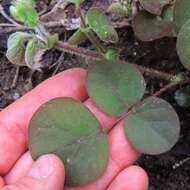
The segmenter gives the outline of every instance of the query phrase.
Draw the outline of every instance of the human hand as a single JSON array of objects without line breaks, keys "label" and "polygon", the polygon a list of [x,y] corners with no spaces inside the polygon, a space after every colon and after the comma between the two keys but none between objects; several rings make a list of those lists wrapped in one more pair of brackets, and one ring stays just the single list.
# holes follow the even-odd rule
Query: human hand
[{"label": "human hand", "polygon": [[[27,152],[27,138],[28,131],[27,127],[32,116],[39,106],[51,99],[58,97],[71,97],[75,99],[83,101],[86,106],[94,113],[104,128],[108,128],[116,123],[116,118],[108,116],[99,110],[88,97],[86,90],[85,83],[86,71],[82,69],[70,69],[47,80],[20,99],[5,109],[0,114],[0,176],[0,190],[63,190],[64,180],[64,166],[60,159],[54,155],[44,155],[34,162],[31,157],[29,152]],[[127,140],[124,133],[122,121],[109,131],[109,162],[106,170],[100,178],[93,182],[82,187],[69,188],[65,188],[65,190],[144,190],[148,189],[148,177],[144,170],[137,166],[131,166],[140,154],[131,145]]]}]

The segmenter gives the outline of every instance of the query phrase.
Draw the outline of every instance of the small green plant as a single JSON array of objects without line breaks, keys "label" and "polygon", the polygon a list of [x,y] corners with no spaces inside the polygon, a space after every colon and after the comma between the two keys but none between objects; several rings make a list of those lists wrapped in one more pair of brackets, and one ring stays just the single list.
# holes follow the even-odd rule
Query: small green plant
[{"label": "small green plant", "polygon": [[[40,66],[36,60],[42,52],[56,45],[63,48],[66,52],[75,53],[79,55],[91,57],[97,60],[87,70],[86,84],[89,96],[101,110],[109,115],[116,116],[119,120],[124,120],[124,127],[125,133],[129,140],[135,148],[144,153],[153,155],[163,153],[171,149],[178,140],[180,132],[180,125],[178,117],[175,111],[169,103],[162,99],[157,97],[161,91],[149,97],[145,96],[146,83],[138,68],[132,64],[124,62],[119,59],[119,51],[115,49],[113,44],[118,42],[119,38],[117,32],[103,13],[95,7],[90,8],[85,15],[81,10],[80,5],[83,1],[77,0],[67,0],[75,5],[77,13],[81,19],[81,26],[70,38],[66,44],[60,43],[56,34],[51,36],[46,31],[41,23],[38,15],[34,8],[35,5],[33,1],[16,0],[10,8],[15,19],[20,21],[32,28],[33,32],[17,32],[9,36],[7,56],[9,60],[13,63],[21,65],[26,65],[31,68],[39,70]],[[86,184],[94,180],[103,173],[107,165],[109,151],[108,150],[108,140],[106,131],[102,130],[99,122],[96,118],[82,103],[70,98],[60,98],[52,100],[46,103],[38,109],[30,121],[29,130],[29,148],[33,158],[36,159],[43,154],[50,153],[54,153],[60,156],[64,161],[66,169],[66,186],[77,186]],[[185,22],[181,20],[183,11],[183,7],[189,6],[189,0],[174,1],[168,0],[161,0],[157,1],[153,0],[139,0],[140,3],[144,10],[136,15],[133,20],[133,27],[136,34],[141,40],[148,41],[154,40],[166,36],[174,36],[178,33],[178,40],[177,45],[179,54],[183,64],[189,69],[188,50],[190,40],[189,33],[189,21]],[[77,45],[88,39],[93,43],[98,51],[98,53],[81,49],[71,45]],[[173,86],[183,82],[187,79],[181,76],[169,77],[170,82],[169,86]],[[114,10],[117,14],[116,8],[119,7],[120,12],[132,10],[128,5],[122,9],[121,5],[114,5]],[[176,94],[176,99],[179,100],[188,89]],[[176,30],[175,31],[174,20],[178,29],[182,25],[182,29]],[[27,7],[29,12],[24,11]],[[173,18],[173,9],[175,13]]]},{"label": "small green plant", "polygon": [[32,32],[17,32],[10,35],[7,44],[7,58],[14,64],[21,66],[27,66],[33,70],[40,70],[41,65],[40,64],[40,60],[41,56],[46,50],[51,48],[53,47],[55,43],[57,43],[59,39],[57,34],[52,35],[42,32],[44,30],[42,26],[40,25],[39,18],[37,11],[35,9],[35,4],[33,0],[15,0],[17,1],[13,1],[12,5],[10,7],[10,12],[13,17],[27,26],[31,28]]}]

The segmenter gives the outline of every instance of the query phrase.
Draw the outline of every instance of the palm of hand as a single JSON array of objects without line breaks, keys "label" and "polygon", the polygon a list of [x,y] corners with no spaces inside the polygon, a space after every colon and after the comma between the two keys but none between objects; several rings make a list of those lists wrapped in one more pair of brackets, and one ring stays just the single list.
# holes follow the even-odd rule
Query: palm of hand
[{"label": "palm of hand", "polygon": [[[86,71],[82,69],[71,69],[59,74],[56,76],[44,82],[15,103],[11,105],[0,113],[0,146],[2,147],[0,151],[0,174],[5,177],[0,179],[0,187],[5,188],[4,183],[8,185],[13,184],[18,184],[24,181],[31,190],[35,190],[42,189],[35,186],[35,182],[28,174],[32,167],[35,164],[31,157],[29,152],[27,152],[27,127],[32,115],[41,104],[53,98],[62,96],[71,97],[83,101],[86,106],[95,114],[104,128],[108,128],[109,126],[113,126],[116,121],[116,118],[108,116],[101,112],[88,97],[85,85],[85,81]],[[148,181],[146,173],[140,167],[130,165],[139,157],[139,153],[134,149],[126,139],[124,134],[122,122],[119,122],[109,133],[109,163],[104,175],[97,180],[83,187],[69,188],[64,188],[67,190],[140,190],[146,190],[148,185]],[[53,158],[55,162],[59,162],[59,164],[55,164],[55,169],[54,174],[50,181],[44,181],[41,185],[43,190],[49,190],[51,189],[58,190],[62,189],[64,175],[63,168],[60,161],[54,156]],[[28,188],[22,186],[20,189],[24,190]],[[50,183],[45,185],[43,183]]]}]

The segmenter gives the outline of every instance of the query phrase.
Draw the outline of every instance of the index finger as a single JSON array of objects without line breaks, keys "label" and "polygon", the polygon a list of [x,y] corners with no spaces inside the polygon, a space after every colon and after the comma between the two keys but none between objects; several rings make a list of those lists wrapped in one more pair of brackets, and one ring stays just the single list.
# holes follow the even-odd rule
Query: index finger
[{"label": "index finger", "polygon": [[27,146],[27,128],[30,120],[32,116],[35,112],[42,104],[51,99],[62,96],[63,97],[71,97],[75,99],[83,101],[87,98],[87,94],[85,85],[86,71],[83,69],[77,68],[75,69],[71,69],[57,75],[47,80],[41,84],[14,103],[5,109],[0,113],[0,175],[6,174],[11,168],[16,161],[20,156],[26,150]]}]

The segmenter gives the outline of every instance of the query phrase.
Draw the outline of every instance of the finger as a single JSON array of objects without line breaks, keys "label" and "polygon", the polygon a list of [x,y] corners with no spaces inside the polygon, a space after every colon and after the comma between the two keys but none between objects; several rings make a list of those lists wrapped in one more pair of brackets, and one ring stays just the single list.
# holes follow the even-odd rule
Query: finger
[{"label": "finger", "polygon": [[0,150],[0,174],[4,174],[8,172],[8,171],[13,165],[22,153],[26,150],[27,138],[27,127],[30,120],[33,114],[39,107],[41,105],[45,102],[53,98],[62,96],[71,97],[76,99],[83,100],[87,98],[87,94],[85,86],[85,82],[86,72],[84,69],[70,69],[47,80],[41,84],[33,90],[17,101],[1,112],[0,113],[0,136],[1,134],[0,143],[0,147],[2,147]]},{"label": "finger", "polygon": [[107,168],[103,175],[100,178],[93,182],[87,185],[79,187],[67,188],[64,189],[67,190],[103,190],[107,188],[110,183],[120,171],[132,164],[139,156],[139,154],[131,145],[125,136],[123,127],[123,123],[122,122],[118,124],[110,131],[110,132],[108,136],[109,140],[109,160]]},{"label": "finger", "polygon": [[34,162],[32,158],[30,153],[29,152],[25,152],[27,153],[23,154],[15,164],[14,166],[11,170],[4,178],[6,184],[11,184],[15,183],[22,178],[28,173]]},{"label": "finger", "polygon": [[89,99],[84,102],[84,103],[96,117],[99,121],[102,127],[107,131],[112,128],[115,123],[117,122],[118,118],[119,117],[110,116],[100,110],[91,99]]},{"label": "finger", "polygon": [[4,185],[5,184],[3,179],[4,178],[0,177],[0,187],[1,189]]},{"label": "finger", "polygon": [[145,171],[141,168],[137,166],[131,166],[125,169],[117,175],[117,176],[109,186],[107,189],[108,190],[147,190],[148,188],[148,177]]},{"label": "finger", "polygon": [[[109,138],[109,159],[108,166],[102,177],[100,178],[94,182],[82,187],[74,188],[67,188],[70,190],[101,190],[106,189],[106,188],[119,172],[125,168],[130,165],[138,158],[139,154],[131,145],[126,138],[123,129],[123,125],[124,124],[120,123],[118,125],[111,130],[108,136]],[[15,183],[21,178],[26,175],[29,170],[30,169],[33,162],[29,153],[25,153],[15,165],[8,175],[6,176],[5,177],[6,183],[9,184]]]},{"label": "finger", "polygon": [[34,190],[63,190],[65,173],[64,172],[64,168],[63,164],[59,158],[53,155],[47,155],[41,157],[35,162],[30,170],[25,177],[24,177],[14,184],[9,185],[2,188],[1,190],[29,190],[27,189]]}]

